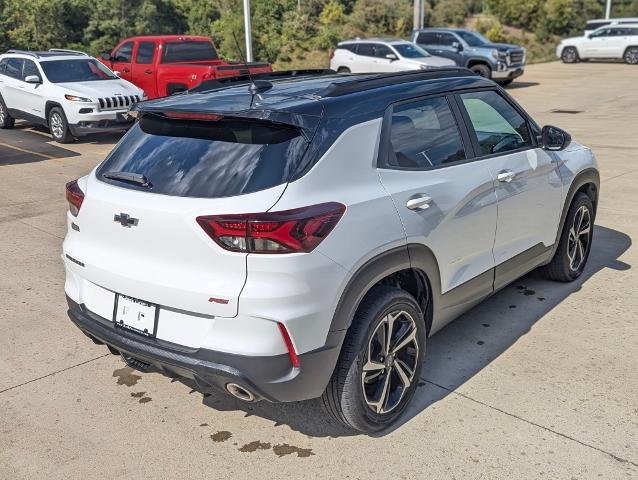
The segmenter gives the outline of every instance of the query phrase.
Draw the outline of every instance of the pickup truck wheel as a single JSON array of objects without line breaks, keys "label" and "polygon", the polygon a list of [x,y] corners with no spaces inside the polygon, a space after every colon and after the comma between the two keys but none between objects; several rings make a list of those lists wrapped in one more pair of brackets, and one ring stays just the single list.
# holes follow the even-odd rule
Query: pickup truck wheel
[{"label": "pickup truck wheel", "polygon": [[3,101],[0,97],[0,129],[8,129],[13,128],[15,121],[14,117],[11,117]]},{"label": "pickup truck wheel", "polygon": [[48,123],[51,134],[54,140],[59,143],[68,143],[72,141],[73,137],[70,133],[67,120],[63,110],[59,107],[53,107],[49,113]]},{"label": "pickup truck wheel", "polygon": [[623,57],[624,61],[628,64],[634,64],[632,65],[638,64],[638,47],[630,47],[626,49],[626,50]]},{"label": "pickup truck wheel", "polygon": [[492,72],[489,66],[482,64],[477,64],[470,67],[471,72],[472,71],[478,75],[486,78],[491,79],[492,75]]},{"label": "pickup truck wheel", "polygon": [[399,288],[381,285],[373,288],[365,297],[357,311],[344,341],[338,362],[332,377],[322,397],[324,409],[327,413],[350,429],[370,433],[385,429],[397,420],[414,395],[420,376],[426,341],[426,330],[422,312],[415,300],[408,292]]},{"label": "pickup truck wheel", "polygon": [[576,279],[582,274],[589,256],[593,234],[594,209],[591,199],[585,193],[578,193],[574,198],[567,215],[556,252],[550,263],[540,268],[541,273],[548,279],[563,282],[570,282]]},{"label": "pickup truck wheel", "polygon": [[565,63],[576,63],[580,61],[579,54],[578,56],[578,51],[573,47],[567,47],[563,49],[561,56],[561,60]]}]

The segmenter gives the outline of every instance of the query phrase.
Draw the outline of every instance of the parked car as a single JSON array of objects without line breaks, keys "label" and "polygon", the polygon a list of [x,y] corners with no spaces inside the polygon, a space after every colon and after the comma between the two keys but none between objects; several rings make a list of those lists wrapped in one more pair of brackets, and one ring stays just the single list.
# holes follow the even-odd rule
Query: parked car
[{"label": "parked car", "polygon": [[557,127],[540,127],[503,89],[465,69],[455,67],[387,74],[316,75],[226,84],[222,89],[143,102],[135,107],[139,120],[103,162],[88,175],[67,184],[68,230],[63,246],[69,318],[88,336],[121,356],[130,367],[194,379],[203,390],[217,387],[244,401],[288,402],[321,397],[328,413],[352,429],[371,433],[393,424],[408,405],[419,382],[427,339],[451,320],[539,265],[549,279],[568,282],[581,276],[590,251],[599,189],[599,174],[593,154]]},{"label": "parked car", "polygon": [[492,79],[502,85],[507,85],[524,73],[526,58],[525,49],[516,45],[491,42],[477,32],[465,29],[449,28],[427,28],[413,31],[412,41],[432,54],[452,59],[459,66],[467,67],[478,75]]},{"label": "parked car", "polygon": [[340,73],[350,73],[395,72],[444,66],[451,66],[455,65],[453,61],[432,55],[413,43],[402,40],[392,39],[359,39],[340,42],[331,57],[330,68]]},{"label": "parked car", "polygon": [[556,50],[556,55],[565,63],[575,63],[581,60],[598,59],[622,59],[629,64],[638,64],[638,23],[634,24],[617,25],[598,28],[598,29],[586,36],[569,38],[561,41]]},{"label": "parked car", "polygon": [[584,32],[584,36],[588,35],[599,28],[607,26],[623,25],[630,24],[638,24],[638,17],[631,18],[627,17],[627,18],[600,19],[596,19],[587,21]]},{"label": "parked car", "polygon": [[0,55],[0,128],[6,129],[14,127],[15,119],[22,119],[48,127],[54,140],[61,143],[67,143],[78,137],[93,133],[126,129],[132,125],[133,119],[125,115],[130,106],[144,99],[144,92],[129,82],[117,77],[114,73],[95,59],[81,52],[54,49],[47,52],[9,50],[6,54]]},{"label": "parked car", "polygon": [[174,94],[197,86],[203,81],[240,75],[272,72],[271,64],[255,62],[254,63],[230,62],[220,58],[213,42],[209,37],[191,36],[163,35],[161,36],[140,36],[124,39],[111,52],[101,55],[101,61],[123,78],[142,88],[150,99]]}]

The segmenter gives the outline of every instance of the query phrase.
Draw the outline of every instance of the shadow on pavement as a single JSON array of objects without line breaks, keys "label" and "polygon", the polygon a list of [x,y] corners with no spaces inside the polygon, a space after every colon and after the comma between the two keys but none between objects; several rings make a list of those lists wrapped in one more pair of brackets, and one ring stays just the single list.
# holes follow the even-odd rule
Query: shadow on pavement
[{"label": "shadow on pavement", "polygon": [[[592,248],[586,269],[581,277],[573,283],[558,283],[545,280],[536,272],[528,274],[454,321],[428,340],[425,362],[418,388],[411,404],[398,423],[392,428],[375,435],[382,437],[397,429],[417,415],[458,388],[498,357],[523,336],[528,333],[535,323],[573,293],[577,292],[588,279],[601,270],[608,268],[620,271],[629,270],[631,266],[617,259],[631,246],[631,237],[621,232],[601,226],[595,226]],[[225,392],[204,393],[203,403],[213,409],[221,411],[244,411],[247,416],[256,415],[275,422],[275,426],[287,425],[294,430],[313,437],[358,435],[331,420],[323,410],[319,400],[282,404],[274,404],[264,401],[251,404],[236,400]],[[184,379],[179,380],[184,383],[196,392],[194,384]]]},{"label": "shadow on pavement", "polygon": [[514,81],[514,82],[507,86],[506,89],[509,90],[538,86],[540,84],[537,82],[526,82]]}]

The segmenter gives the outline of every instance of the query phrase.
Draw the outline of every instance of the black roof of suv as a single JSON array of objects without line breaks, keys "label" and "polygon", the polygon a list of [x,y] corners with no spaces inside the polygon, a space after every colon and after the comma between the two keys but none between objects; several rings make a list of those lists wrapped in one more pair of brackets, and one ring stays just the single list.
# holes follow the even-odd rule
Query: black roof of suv
[{"label": "black roof of suv", "polygon": [[224,82],[215,81],[205,82],[198,87],[186,93],[140,103],[134,108],[141,112],[203,112],[274,120],[284,114],[290,119],[286,123],[304,127],[299,115],[330,117],[359,117],[363,115],[376,117],[390,104],[404,99],[470,88],[493,87],[494,83],[464,68],[453,67],[449,68],[437,68],[425,71],[413,71],[385,74],[337,74],[331,71],[321,71],[300,75],[282,75],[283,72],[254,76],[253,81],[270,82],[267,88],[253,96],[247,91],[251,81],[246,77],[240,77]]}]

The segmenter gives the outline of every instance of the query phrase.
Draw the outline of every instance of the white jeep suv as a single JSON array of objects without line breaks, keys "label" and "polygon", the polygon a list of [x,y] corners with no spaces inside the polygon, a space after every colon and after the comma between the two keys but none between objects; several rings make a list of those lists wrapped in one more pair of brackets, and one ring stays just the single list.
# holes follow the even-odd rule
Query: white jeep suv
[{"label": "white jeep suv", "polygon": [[599,189],[599,173],[591,150],[572,141],[567,133],[549,125],[542,129],[498,85],[461,67],[378,75],[295,72],[265,75],[251,84],[240,79],[137,105],[138,122],[99,166],[86,176],[67,184],[68,230],[63,246],[69,318],[94,342],[105,345],[132,367],[194,379],[202,390],[215,387],[245,401],[286,402],[321,397],[326,410],[349,427],[368,432],[382,429],[397,419],[414,394],[420,375],[428,337],[465,311],[537,266],[552,280],[571,281],[581,276],[590,251]]},{"label": "white jeep suv", "polygon": [[620,24],[601,27],[584,36],[569,38],[561,41],[556,50],[556,56],[566,63],[575,63],[581,60],[596,59],[622,59],[629,64],[638,64],[638,23],[633,24]]},{"label": "white jeep suv", "polygon": [[11,50],[0,56],[0,128],[6,129],[14,127],[15,119],[21,119],[48,127],[54,139],[61,143],[66,143],[77,137],[92,133],[125,129],[131,127],[133,119],[126,115],[130,106],[142,100],[145,92],[128,82],[120,78],[95,59],[81,52],[65,50],[51,50],[47,52],[30,52]]},{"label": "white jeep suv", "polygon": [[432,55],[417,45],[408,41],[391,39],[376,39],[359,39],[340,42],[331,57],[330,68],[340,73],[348,73],[397,72],[411,70],[427,69],[435,67],[454,66],[455,62],[449,59]]}]

